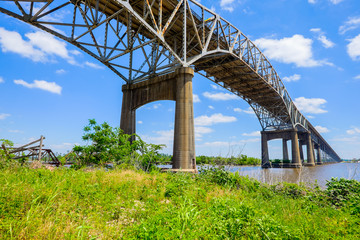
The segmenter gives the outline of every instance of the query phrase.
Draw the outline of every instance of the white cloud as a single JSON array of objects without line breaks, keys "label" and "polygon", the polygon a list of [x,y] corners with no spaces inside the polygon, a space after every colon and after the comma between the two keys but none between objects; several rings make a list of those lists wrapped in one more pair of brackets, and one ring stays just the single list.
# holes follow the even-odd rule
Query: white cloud
[{"label": "white cloud", "polygon": [[0,113],[0,120],[2,120],[7,119],[5,118],[12,116],[10,114],[2,113]]},{"label": "white cloud", "polygon": [[354,127],[352,127],[352,129],[346,131],[347,133],[347,134],[351,135],[360,134],[360,128]]},{"label": "white cloud", "polygon": [[138,124],[143,124],[143,121],[137,121]]},{"label": "white cloud", "polygon": [[251,107],[247,108],[249,109],[244,110],[240,108],[234,108],[235,113],[236,112],[240,112],[239,113],[243,112],[247,114],[255,114],[255,113]]},{"label": "white cloud", "polygon": [[62,87],[58,85],[54,82],[49,82],[42,80],[34,80],[34,82],[32,83],[28,83],[23,80],[14,80],[14,83],[18,85],[21,85],[28,88],[33,89],[31,88],[36,88],[60,95],[62,90]]},{"label": "white cloud", "polygon": [[353,78],[355,79],[360,79],[360,75],[358,75]]},{"label": "white cloud", "polygon": [[253,131],[255,132],[248,133],[244,133],[241,135],[246,136],[250,136],[254,137],[261,136],[260,131]]},{"label": "white cloud", "polygon": [[263,38],[255,40],[254,42],[259,48],[263,49],[264,55],[271,59],[284,63],[289,64],[293,63],[298,67],[312,67],[325,65],[329,65],[333,66],[333,64],[328,62],[325,60],[316,60],[313,58],[312,45],[313,41],[301,35],[297,34],[291,37],[279,39],[269,39]]},{"label": "white cloud", "polygon": [[320,133],[328,133],[330,130],[328,128],[324,127],[317,125],[319,126],[315,126],[315,129]]},{"label": "white cloud", "polygon": [[0,83],[4,83],[4,80],[1,76],[0,79]]},{"label": "white cloud", "polygon": [[335,43],[334,43],[326,37],[324,32],[319,28],[313,28],[309,30],[314,33],[316,35],[317,39],[318,40],[322,43],[323,47],[327,48],[331,48],[335,46]]},{"label": "white cloud", "polygon": [[96,69],[104,69],[104,67],[100,65],[86,61],[85,64],[86,66]]},{"label": "white cloud", "polygon": [[212,100],[218,101],[235,100],[240,98],[237,95],[228,93],[214,93],[204,92],[203,95],[205,97]]},{"label": "white cloud", "polygon": [[207,127],[199,126],[195,126],[195,136],[196,140],[200,140],[199,141],[203,139],[201,139],[203,136],[203,134],[207,134],[213,132],[213,129]]},{"label": "white cloud", "polygon": [[331,3],[336,4],[337,4],[343,1],[344,0],[330,0]]},{"label": "white cloud", "polygon": [[354,38],[349,40],[350,42],[347,46],[347,52],[351,59],[355,61],[360,60],[360,34]]},{"label": "white cloud", "polygon": [[53,149],[62,150],[69,150],[73,148],[75,144],[76,145],[79,145],[79,143],[63,143],[59,144],[53,144],[49,146]]},{"label": "white cloud", "polygon": [[339,27],[339,32],[340,34],[344,34],[348,31],[353,30],[359,27],[360,25],[360,16],[356,16],[358,17],[350,17],[348,21],[346,21],[343,25]]},{"label": "white cloud", "polygon": [[142,140],[143,139],[148,142],[150,142],[156,144],[162,144],[171,145],[173,144],[174,136],[174,130],[163,130],[161,131],[156,131],[153,133],[157,136],[151,135],[153,136],[142,136]]},{"label": "white cloud", "polygon": [[213,84],[211,84],[211,86],[214,90],[218,90],[222,88],[221,87],[217,85]]},{"label": "white cloud", "polygon": [[248,143],[260,142],[260,138],[251,138],[249,139],[241,140],[237,141],[233,141],[229,142],[223,141],[205,142],[202,146],[214,147],[227,146],[231,146],[242,145]]},{"label": "white cloud", "polygon": [[53,36],[47,33],[38,31],[25,34],[25,36],[30,40],[24,40],[20,34],[14,31],[9,31],[1,27],[0,28],[0,42],[1,48],[3,52],[10,52],[18,54],[35,62],[49,62],[51,57],[60,57],[64,59],[71,64],[77,64],[73,57],[70,53],[66,47],[66,43],[58,40]]},{"label": "white cloud", "polygon": [[8,132],[13,133],[23,133],[23,131],[15,129],[16,130],[8,130]]},{"label": "white cloud", "polygon": [[220,0],[220,5],[221,9],[227,11],[232,12],[234,9],[233,4],[234,0]]},{"label": "white cloud", "polygon": [[214,110],[214,107],[210,105],[209,104],[208,108]]},{"label": "white cloud", "polygon": [[194,120],[195,125],[198,126],[210,126],[214,124],[220,123],[224,123],[235,122],[237,119],[235,117],[231,116],[225,116],[220,113],[218,113],[210,116],[204,115],[197,117]]},{"label": "white cloud", "polygon": [[63,69],[58,69],[58,71],[57,69],[55,73],[58,74],[64,74],[67,72]]},{"label": "white cloud", "polygon": [[298,97],[300,98],[296,98],[294,102],[297,107],[300,111],[304,113],[317,114],[325,113],[328,111],[323,109],[324,106],[323,105],[327,102],[325,99],[317,98],[312,98]]},{"label": "white cloud", "polygon": [[194,103],[198,103],[202,101],[200,99],[199,96],[197,94],[193,94],[193,101]]},{"label": "white cloud", "polygon": [[283,80],[287,82],[293,82],[297,81],[301,79],[301,75],[297,74],[295,74],[293,75],[288,77],[284,77]]},{"label": "white cloud", "polygon": [[308,3],[315,4],[317,2],[314,0],[308,0]]}]

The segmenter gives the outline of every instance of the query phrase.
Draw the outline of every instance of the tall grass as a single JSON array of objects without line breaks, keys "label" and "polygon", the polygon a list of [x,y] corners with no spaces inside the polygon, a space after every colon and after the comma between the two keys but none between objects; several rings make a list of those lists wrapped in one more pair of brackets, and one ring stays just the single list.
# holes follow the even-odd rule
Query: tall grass
[{"label": "tall grass", "polygon": [[[355,239],[360,237],[358,213],[349,210],[345,207],[334,206],[327,198],[326,192],[297,185],[284,183],[270,186],[251,179],[215,169],[204,170],[200,175],[162,173],[156,172],[146,173],[139,171],[115,169],[110,171],[89,169],[76,170],[70,169],[58,169],[54,170],[21,168],[0,169],[0,239],[179,239],[335,239]],[[338,189],[333,186],[332,193]]]}]

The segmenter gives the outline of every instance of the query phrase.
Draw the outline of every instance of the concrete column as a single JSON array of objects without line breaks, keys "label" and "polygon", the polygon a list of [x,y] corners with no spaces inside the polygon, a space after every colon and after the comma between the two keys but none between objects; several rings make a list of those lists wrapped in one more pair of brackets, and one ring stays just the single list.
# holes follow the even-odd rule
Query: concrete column
[{"label": "concrete column", "polygon": [[316,148],[317,148],[317,160],[316,164],[319,165],[323,164],[322,163],[321,152],[320,146],[318,144]]},{"label": "concrete column", "polygon": [[[133,94],[132,90],[128,89],[123,89],[123,95],[122,106],[121,115],[120,128],[127,134],[131,134],[129,135],[136,133],[136,114],[135,116],[136,111],[137,110],[133,109],[132,102],[132,94]],[[131,141],[135,140],[135,136],[131,136]]]},{"label": "concrete column", "polygon": [[304,162],[303,145],[303,142],[301,141],[299,141],[299,148],[300,158],[301,162]]},{"label": "concrete column", "polygon": [[173,160],[172,169],[194,169],[195,165],[195,148],[194,123],[193,106],[193,102],[192,79],[194,75],[194,72],[192,68],[181,68],[176,70],[176,109],[175,116],[174,137]]},{"label": "concrete column", "polygon": [[281,140],[283,141],[283,160],[289,160],[288,149],[287,144],[287,140],[285,139]]},{"label": "concrete column", "polygon": [[262,158],[262,168],[267,168],[271,167],[271,165],[269,159],[268,144],[267,133],[263,131],[262,133],[261,131],[261,140]]},{"label": "concrete column", "polygon": [[291,132],[291,136],[292,152],[292,166],[296,167],[300,167],[301,166],[300,153],[299,148],[299,144],[298,135],[296,130],[294,130]]},{"label": "concrete column", "polygon": [[314,155],[314,151],[312,142],[311,135],[309,132],[307,135],[306,145],[307,143],[307,164],[305,165],[310,166],[315,166]]}]

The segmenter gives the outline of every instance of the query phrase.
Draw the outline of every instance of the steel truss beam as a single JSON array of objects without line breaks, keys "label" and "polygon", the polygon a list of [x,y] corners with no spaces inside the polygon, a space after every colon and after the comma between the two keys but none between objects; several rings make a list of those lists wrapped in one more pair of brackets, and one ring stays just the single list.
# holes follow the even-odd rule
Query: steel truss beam
[{"label": "steel truss beam", "polygon": [[[340,159],[327,143],[296,107],[277,73],[270,63],[262,53],[241,31],[217,14],[200,4],[195,0],[138,0],[134,1],[116,0],[30,0],[23,1],[9,0],[0,2],[0,12],[1,12],[37,27],[76,46],[102,63],[129,84],[146,80],[149,76],[163,74],[171,71],[180,66],[187,67],[192,66],[199,73],[242,98],[249,103],[259,120],[264,131],[279,129],[296,128],[312,132],[313,139],[318,139],[329,156],[335,159]],[[268,100],[266,105],[259,98],[251,99],[254,94],[262,96],[264,88],[277,96]],[[250,91],[241,91],[241,87],[252,86],[241,83],[247,81],[256,82],[259,87]]]}]

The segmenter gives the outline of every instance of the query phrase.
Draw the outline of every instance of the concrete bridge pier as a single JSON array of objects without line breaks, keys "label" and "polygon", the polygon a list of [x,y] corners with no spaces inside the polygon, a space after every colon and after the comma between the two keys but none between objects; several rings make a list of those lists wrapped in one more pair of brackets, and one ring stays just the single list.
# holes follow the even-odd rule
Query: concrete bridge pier
[{"label": "concrete bridge pier", "polygon": [[262,160],[261,164],[262,168],[267,168],[271,167],[271,164],[269,160],[268,143],[268,133],[264,131],[262,131],[261,134],[261,142],[262,156]]},{"label": "concrete bridge pier", "polygon": [[283,160],[289,160],[288,149],[287,143],[287,139],[283,138],[282,140],[283,144]]},{"label": "concrete bridge pier", "polygon": [[294,129],[291,131],[291,135],[292,153],[292,161],[291,166],[294,167],[299,167],[302,165],[300,156],[299,141],[298,137],[298,133],[296,129]]},{"label": "concrete bridge pier", "polygon": [[[123,85],[122,89],[123,93],[123,98],[121,115],[120,128],[127,134],[132,134],[136,133],[136,109],[148,103],[160,100],[172,100],[176,101],[175,119],[174,128],[174,135],[173,154],[172,171],[196,172],[195,144],[194,125],[193,103],[192,80],[195,71],[191,68],[180,68],[169,74],[149,78],[148,80],[137,83]],[[133,141],[135,137],[130,138]]]},{"label": "concrete bridge pier", "polygon": [[316,143],[315,148],[317,151],[316,165],[322,165],[321,151],[320,146],[321,145],[317,144]]},{"label": "concrete bridge pier", "polygon": [[314,149],[312,140],[311,135],[310,133],[307,133],[307,139],[306,143],[307,147],[307,163],[304,165],[309,166],[315,166],[314,155]]}]

